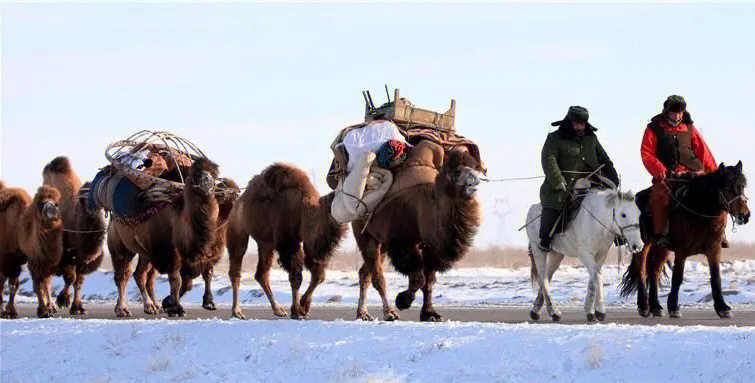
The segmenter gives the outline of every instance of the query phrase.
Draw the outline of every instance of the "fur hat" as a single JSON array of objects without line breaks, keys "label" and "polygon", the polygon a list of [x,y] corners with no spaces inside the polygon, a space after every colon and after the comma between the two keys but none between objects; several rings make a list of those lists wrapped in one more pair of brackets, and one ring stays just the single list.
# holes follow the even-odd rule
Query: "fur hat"
[{"label": "fur hat", "polygon": [[594,131],[598,130],[595,127],[588,123],[589,117],[589,113],[587,109],[581,106],[570,106],[567,113],[566,117],[562,120],[553,122],[551,125],[554,126],[559,126],[563,125],[568,122],[571,126],[571,122],[582,123],[586,124],[589,129]]},{"label": "fur hat", "polygon": [[666,100],[663,105],[664,111],[671,112],[682,112],[686,111],[686,101],[682,96],[678,95],[670,95]]}]

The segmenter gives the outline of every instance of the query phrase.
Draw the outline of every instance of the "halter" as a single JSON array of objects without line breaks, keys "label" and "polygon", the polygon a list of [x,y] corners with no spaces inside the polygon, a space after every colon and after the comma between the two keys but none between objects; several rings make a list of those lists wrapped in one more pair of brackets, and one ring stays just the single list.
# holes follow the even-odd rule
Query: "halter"
[{"label": "halter", "polygon": [[635,228],[640,231],[640,227],[639,223],[632,224],[621,226],[620,227],[616,218],[616,207],[614,206],[612,210],[613,222],[613,224],[617,226],[619,230],[618,234],[614,232],[613,234],[619,236],[625,243],[626,241],[626,237],[624,233],[625,230]]}]

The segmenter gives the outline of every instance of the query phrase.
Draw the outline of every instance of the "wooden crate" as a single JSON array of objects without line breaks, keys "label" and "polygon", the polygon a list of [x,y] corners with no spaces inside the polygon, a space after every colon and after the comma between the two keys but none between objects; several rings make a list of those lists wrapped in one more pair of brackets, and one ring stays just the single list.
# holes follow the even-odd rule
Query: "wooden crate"
[{"label": "wooden crate", "polygon": [[434,128],[449,131],[454,131],[454,122],[456,105],[456,101],[452,98],[449,110],[445,113],[440,113],[425,109],[419,108],[410,104],[407,100],[401,99],[399,89],[395,89],[393,100],[377,108],[371,106],[371,100],[366,102],[365,117],[365,121],[382,120],[390,120],[406,128],[417,126]]}]

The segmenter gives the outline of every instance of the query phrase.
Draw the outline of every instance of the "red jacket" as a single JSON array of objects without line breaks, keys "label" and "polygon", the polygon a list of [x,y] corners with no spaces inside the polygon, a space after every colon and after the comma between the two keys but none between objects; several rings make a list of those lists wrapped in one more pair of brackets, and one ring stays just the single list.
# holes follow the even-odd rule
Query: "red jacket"
[{"label": "red jacket", "polygon": [[[683,122],[675,127],[671,125],[664,119],[659,119],[658,121],[663,129],[669,132],[681,132],[691,130],[691,139],[692,147],[696,157],[702,162],[705,171],[711,171],[716,170],[718,166],[711,152],[699,132],[691,125],[689,126]],[[649,124],[645,131],[641,147],[641,157],[646,168],[654,179],[658,178],[668,170],[657,156],[657,139],[655,134]],[[680,163],[673,171],[678,173],[689,172],[690,170]]]}]

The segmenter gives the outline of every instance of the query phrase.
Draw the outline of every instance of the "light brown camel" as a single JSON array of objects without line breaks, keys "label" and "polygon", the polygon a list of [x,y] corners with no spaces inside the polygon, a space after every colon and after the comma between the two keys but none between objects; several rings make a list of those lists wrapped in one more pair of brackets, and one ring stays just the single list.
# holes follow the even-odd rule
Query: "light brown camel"
[{"label": "light brown camel", "polygon": [[[441,321],[441,317],[432,306],[432,288],[436,280],[436,272],[447,271],[464,256],[470,247],[481,221],[479,205],[475,195],[479,179],[475,170],[476,162],[465,150],[454,149],[447,153],[438,145],[428,141],[421,141],[412,151],[409,157],[396,172],[392,188],[399,188],[389,192],[382,204],[377,208],[369,220],[353,221],[352,228],[359,248],[365,261],[359,272],[360,282],[360,294],[357,312],[357,319],[371,320],[366,307],[366,292],[371,281],[383,301],[384,320],[399,319],[397,314],[387,299],[382,268],[383,255],[387,254],[396,270],[410,277],[408,289],[398,294],[395,305],[402,310],[410,307],[417,290],[422,289],[424,300],[420,316],[421,321]],[[417,177],[430,181],[418,183],[410,180]],[[428,168],[435,177],[427,177]]]},{"label": "light brown camel", "polygon": [[[99,208],[88,208],[88,191],[89,183],[82,185],[79,177],[73,169],[68,158],[60,155],[46,165],[43,171],[43,183],[56,188],[61,194],[61,213],[64,228],[63,245],[64,251],[57,273],[63,276],[65,284],[62,290],[58,293],[57,300],[58,307],[70,307],[70,315],[77,315],[86,314],[81,298],[83,284],[85,276],[97,270],[101,263],[104,255],[102,247],[104,242],[106,227],[103,211]],[[71,302],[70,289],[72,284],[74,289],[73,303]]]},{"label": "light brown camel", "polygon": [[[223,191],[220,195],[216,194],[219,208],[218,215],[218,227],[214,234],[210,256],[202,259],[193,264],[183,263],[181,269],[182,284],[180,293],[181,297],[192,288],[193,280],[200,275],[204,278],[205,287],[202,307],[208,310],[216,310],[211,285],[214,267],[218,262],[225,251],[226,235],[230,214],[240,192],[238,185],[233,180],[226,178],[220,178],[217,185],[218,189]],[[157,272],[147,257],[140,255],[137,267],[134,273],[134,279],[140,291],[144,305],[144,312],[153,315],[159,313],[154,294],[154,285]]]},{"label": "light brown camel", "polygon": [[[270,166],[250,181],[245,191],[232,211],[228,231],[227,244],[230,260],[229,274],[233,290],[232,316],[243,319],[238,297],[242,259],[247,250],[249,235],[257,242],[259,259],[255,276],[268,298],[275,315],[280,317],[288,315],[274,298],[269,281],[269,273],[273,263],[273,252],[278,251],[280,264],[288,273],[292,291],[291,317],[299,319],[308,316],[314,289],[324,281],[326,267],[335,249],[345,234],[345,225],[338,224],[330,217],[330,208],[333,198],[333,192],[321,198],[304,171],[291,165],[277,163]],[[299,295],[303,266],[310,270],[312,277],[309,287],[300,299]]]},{"label": "light brown camel", "polygon": [[163,309],[171,316],[183,316],[185,312],[180,303],[180,293],[182,286],[181,268],[184,263],[192,264],[212,256],[212,246],[215,232],[217,228],[218,204],[214,195],[215,183],[218,173],[218,166],[206,158],[200,158],[195,160],[186,175],[182,198],[174,204],[167,206],[146,221],[131,227],[113,218],[110,222],[107,241],[114,269],[114,279],[120,293],[114,310],[118,316],[131,316],[126,304],[126,289],[128,279],[131,273],[130,263],[136,253],[147,257],[158,272],[168,274],[170,282],[170,296],[163,304]]},{"label": "light brown camel", "polygon": [[47,186],[40,187],[33,199],[24,190],[17,188],[0,187],[0,221],[2,225],[0,231],[0,266],[0,294],[7,278],[9,282],[9,302],[2,314],[3,318],[16,318],[15,295],[19,286],[19,276],[23,264],[27,262],[38,301],[37,315],[41,318],[48,317],[56,311],[50,296],[50,284],[62,255],[62,243],[63,227],[59,209],[60,193],[54,188]]}]

